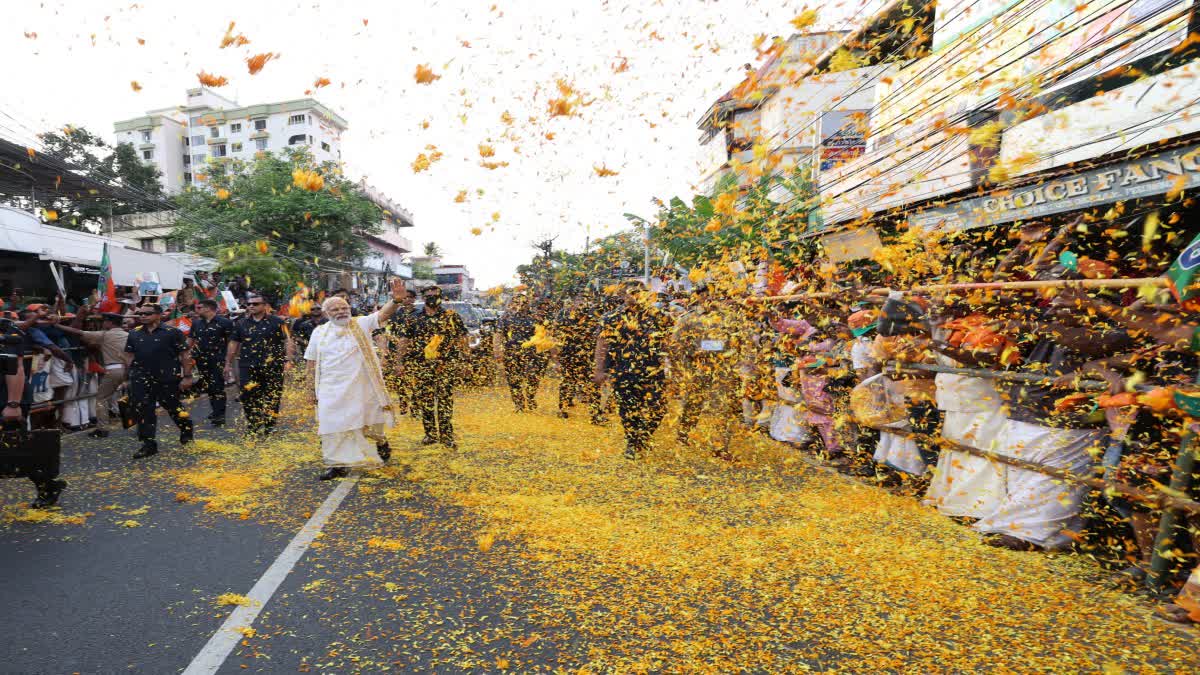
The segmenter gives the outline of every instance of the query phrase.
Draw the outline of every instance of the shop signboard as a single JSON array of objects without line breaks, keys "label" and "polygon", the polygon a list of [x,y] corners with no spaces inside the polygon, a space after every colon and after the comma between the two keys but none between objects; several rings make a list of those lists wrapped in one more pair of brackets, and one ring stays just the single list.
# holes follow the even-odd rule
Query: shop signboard
[{"label": "shop signboard", "polygon": [[1021,220],[1027,220],[1119,201],[1147,197],[1200,186],[1200,145],[1192,145],[1149,155],[1130,161],[966,200],[944,207],[920,211],[909,217],[909,225],[930,229],[962,230]]}]

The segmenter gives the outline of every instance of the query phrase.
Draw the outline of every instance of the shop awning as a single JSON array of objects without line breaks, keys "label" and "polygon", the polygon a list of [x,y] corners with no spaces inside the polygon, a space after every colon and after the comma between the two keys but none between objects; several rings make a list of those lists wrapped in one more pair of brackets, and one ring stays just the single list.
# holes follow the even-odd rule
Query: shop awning
[{"label": "shop awning", "polygon": [[151,273],[157,276],[162,288],[169,290],[181,288],[185,265],[164,255],[128,248],[120,241],[94,234],[47,225],[40,222],[32,213],[9,207],[0,207],[0,250],[36,255],[43,260],[98,268],[103,254],[104,244],[108,244],[115,285],[133,286],[138,275]]}]

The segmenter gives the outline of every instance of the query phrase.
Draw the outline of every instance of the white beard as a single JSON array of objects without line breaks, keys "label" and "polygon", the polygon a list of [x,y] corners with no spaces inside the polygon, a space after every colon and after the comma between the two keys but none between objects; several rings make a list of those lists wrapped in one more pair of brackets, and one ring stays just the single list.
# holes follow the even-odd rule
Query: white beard
[{"label": "white beard", "polygon": [[351,317],[346,317],[342,318],[336,318],[332,320],[334,324],[338,327],[343,328],[349,325]]}]

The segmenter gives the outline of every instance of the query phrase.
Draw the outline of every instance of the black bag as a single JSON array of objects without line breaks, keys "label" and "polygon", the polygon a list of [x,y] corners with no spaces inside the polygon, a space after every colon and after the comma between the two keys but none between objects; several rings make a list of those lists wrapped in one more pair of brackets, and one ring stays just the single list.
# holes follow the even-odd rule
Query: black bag
[{"label": "black bag", "polygon": [[61,431],[55,429],[39,430],[7,429],[0,432],[0,476],[9,477],[20,477],[39,476],[50,479],[58,476],[60,469]]},{"label": "black bag", "polygon": [[137,424],[136,416],[133,407],[130,402],[128,396],[124,396],[118,400],[118,409],[123,429],[129,429]]},{"label": "black bag", "polygon": [[902,335],[920,334],[926,332],[927,328],[925,324],[925,311],[920,305],[913,301],[894,298],[888,298],[883,305],[877,327],[877,333],[882,336],[887,337]]}]

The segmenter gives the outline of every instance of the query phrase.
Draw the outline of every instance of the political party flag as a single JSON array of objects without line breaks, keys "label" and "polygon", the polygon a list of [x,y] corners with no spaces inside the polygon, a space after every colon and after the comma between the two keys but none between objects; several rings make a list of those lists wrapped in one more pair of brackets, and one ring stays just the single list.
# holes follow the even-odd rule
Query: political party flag
[{"label": "political party flag", "polygon": [[1197,235],[1182,252],[1166,273],[1170,285],[1170,289],[1178,302],[1186,307],[1189,301],[1196,300],[1200,295],[1200,280],[1196,280],[1196,273],[1200,266],[1200,235]]},{"label": "political party flag", "polygon": [[99,299],[97,306],[98,312],[118,312],[122,310],[117,298],[112,269],[107,242],[104,243],[97,288]]}]

